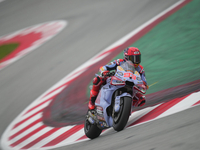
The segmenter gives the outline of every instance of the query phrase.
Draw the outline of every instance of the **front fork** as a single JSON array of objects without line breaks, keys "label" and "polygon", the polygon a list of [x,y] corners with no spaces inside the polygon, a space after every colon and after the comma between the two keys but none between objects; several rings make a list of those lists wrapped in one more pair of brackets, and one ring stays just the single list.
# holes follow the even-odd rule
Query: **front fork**
[{"label": "front fork", "polygon": [[[120,108],[123,103],[122,99],[121,101],[122,97],[125,97],[126,96],[131,98],[132,99],[134,98],[128,93],[122,93],[121,95],[117,96],[115,96],[114,106],[112,115],[114,115],[114,113],[118,113],[120,110]],[[131,115],[131,112],[130,113]]]}]

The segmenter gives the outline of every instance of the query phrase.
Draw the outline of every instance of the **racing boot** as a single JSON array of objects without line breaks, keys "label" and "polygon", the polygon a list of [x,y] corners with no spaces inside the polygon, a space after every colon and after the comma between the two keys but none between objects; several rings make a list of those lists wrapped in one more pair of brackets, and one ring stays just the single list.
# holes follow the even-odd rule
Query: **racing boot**
[{"label": "racing boot", "polygon": [[138,93],[137,92],[136,97],[133,98],[133,102],[132,105],[137,107],[141,107],[141,106],[145,105],[146,101],[146,100],[145,96],[140,93]]},{"label": "racing boot", "polygon": [[95,103],[96,97],[91,97],[88,105],[88,108],[91,110],[95,109]]},{"label": "racing boot", "polygon": [[90,92],[90,98],[88,106],[89,109],[92,110],[95,108],[95,102],[98,94],[101,87],[101,86],[105,81],[102,77],[98,76],[93,79],[93,84],[92,88]]},{"label": "racing boot", "polygon": [[145,105],[146,101],[146,97],[140,93],[137,93],[136,95],[139,99],[137,103],[137,106],[141,107],[141,106]]},{"label": "racing boot", "polygon": [[93,88],[90,92],[90,98],[88,106],[89,109],[91,110],[95,109],[95,103],[97,96],[99,92],[100,91],[94,91]]},{"label": "racing boot", "polygon": [[134,97],[132,101],[132,106],[135,106],[138,100]]}]

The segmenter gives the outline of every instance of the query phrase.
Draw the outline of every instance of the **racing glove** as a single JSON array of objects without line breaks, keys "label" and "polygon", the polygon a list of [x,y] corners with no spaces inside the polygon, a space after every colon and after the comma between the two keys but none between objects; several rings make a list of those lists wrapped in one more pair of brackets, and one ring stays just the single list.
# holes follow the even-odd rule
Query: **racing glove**
[{"label": "racing glove", "polygon": [[105,71],[101,72],[102,77],[103,76],[105,76],[109,75],[109,71]]}]

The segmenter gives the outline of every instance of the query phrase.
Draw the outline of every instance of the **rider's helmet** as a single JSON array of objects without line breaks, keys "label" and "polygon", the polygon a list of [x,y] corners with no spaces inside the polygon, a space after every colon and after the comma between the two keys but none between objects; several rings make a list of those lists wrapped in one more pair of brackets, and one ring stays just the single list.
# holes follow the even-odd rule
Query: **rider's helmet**
[{"label": "rider's helmet", "polygon": [[138,48],[134,47],[129,47],[125,49],[124,50],[124,58],[125,60],[129,60],[133,62],[135,68],[137,68],[141,61],[141,54]]}]

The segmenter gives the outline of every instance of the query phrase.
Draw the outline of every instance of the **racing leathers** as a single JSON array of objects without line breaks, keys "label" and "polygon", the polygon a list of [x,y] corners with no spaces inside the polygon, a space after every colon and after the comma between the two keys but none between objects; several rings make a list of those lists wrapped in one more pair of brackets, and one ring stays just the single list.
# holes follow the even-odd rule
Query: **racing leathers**
[{"label": "racing leathers", "polygon": [[[106,84],[106,78],[107,80],[106,73],[107,73],[111,70],[116,70],[117,66],[121,65],[121,64],[127,60],[123,59],[118,59],[100,68],[100,72],[103,73],[101,74],[106,76],[98,76],[93,79],[93,84],[92,88],[90,92],[90,98],[88,106],[90,110],[94,109],[95,107],[95,102],[100,89],[102,84],[103,85]],[[137,92],[134,98],[133,99],[133,106],[143,106],[145,104],[146,100],[145,96],[138,92]],[[141,79],[143,80],[144,86],[145,84],[148,90],[148,88],[147,82],[145,76],[145,72],[143,68],[143,66],[139,65],[135,68],[136,72],[137,70],[141,76]]]}]

